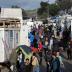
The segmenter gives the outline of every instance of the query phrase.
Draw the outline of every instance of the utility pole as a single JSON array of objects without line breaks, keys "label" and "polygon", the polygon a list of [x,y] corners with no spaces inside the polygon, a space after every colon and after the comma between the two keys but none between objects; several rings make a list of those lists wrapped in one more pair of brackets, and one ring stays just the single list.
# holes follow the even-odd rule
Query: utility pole
[{"label": "utility pole", "polygon": [[38,9],[36,9],[36,21],[38,17],[37,18],[37,13]]},{"label": "utility pole", "polygon": [[49,0],[47,1],[48,5],[48,18],[47,19],[49,24]]},{"label": "utility pole", "polygon": [[[48,19],[49,17],[49,5],[48,7]],[[49,0],[48,0],[48,4],[49,4]]]}]

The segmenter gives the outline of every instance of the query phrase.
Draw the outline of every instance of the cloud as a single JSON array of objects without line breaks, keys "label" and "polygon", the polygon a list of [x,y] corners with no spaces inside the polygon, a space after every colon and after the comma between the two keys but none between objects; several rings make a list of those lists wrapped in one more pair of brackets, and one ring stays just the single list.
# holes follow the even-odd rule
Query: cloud
[{"label": "cloud", "polygon": [[[0,6],[3,7],[11,7],[13,5],[17,5],[25,9],[34,9],[39,7],[40,6],[40,2],[43,1],[49,1],[47,0],[0,0]],[[50,2],[54,2],[54,0],[50,0]]]}]

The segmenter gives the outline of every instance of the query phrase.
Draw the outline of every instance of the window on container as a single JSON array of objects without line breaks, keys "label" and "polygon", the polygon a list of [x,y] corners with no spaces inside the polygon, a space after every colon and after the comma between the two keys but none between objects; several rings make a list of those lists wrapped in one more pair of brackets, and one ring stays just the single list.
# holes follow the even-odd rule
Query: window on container
[{"label": "window on container", "polygon": [[16,43],[18,43],[18,33],[16,33]]},{"label": "window on container", "polygon": [[0,23],[0,26],[3,26],[3,23]]},{"label": "window on container", "polygon": [[5,25],[10,25],[10,23],[5,23]]},{"label": "window on container", "polygon": [[14,31],[10,30],[10,38],[13,38],[13,32]]},{"label": "window on container", "polygon": [[10,23],[5,23],[5,25],[7,28],[9,24],[10,26]]}]

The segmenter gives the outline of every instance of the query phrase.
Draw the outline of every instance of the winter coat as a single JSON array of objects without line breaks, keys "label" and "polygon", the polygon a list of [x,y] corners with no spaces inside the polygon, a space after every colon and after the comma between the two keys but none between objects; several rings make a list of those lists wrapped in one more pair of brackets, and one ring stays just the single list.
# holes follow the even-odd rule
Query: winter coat
[{"label": "winter coat", "polygon": [[60,72],[60,63],[59,58],[56,57],[56,58],[52,60],[51,66],[51,70],[53,70],[53,72]]}]

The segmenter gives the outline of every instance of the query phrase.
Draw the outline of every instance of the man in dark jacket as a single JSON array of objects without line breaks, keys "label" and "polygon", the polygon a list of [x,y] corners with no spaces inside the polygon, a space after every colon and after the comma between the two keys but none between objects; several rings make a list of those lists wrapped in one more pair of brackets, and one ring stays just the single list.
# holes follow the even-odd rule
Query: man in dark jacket
[{"label": "man in dark jacket", "polygon": [[71,59],[71,52],[72,54],[70,44],[67,50],[67,53],[68,59]]},{"label": "man in dark jacket", "polygon": [[57,58],[55,54],[51,57],[53,57],[51,64],[51,71],[56,72],[60,72],[60,62],[58,56]]},{"label": "man in dark jacket", "polygon": [[50,72],[50,66],[52,58],[52,56],[51,51],[48,51],[46,55],[46,60],[45,58],[47,67],[47,72]]}]

